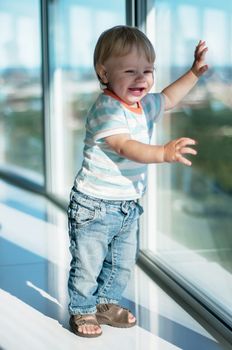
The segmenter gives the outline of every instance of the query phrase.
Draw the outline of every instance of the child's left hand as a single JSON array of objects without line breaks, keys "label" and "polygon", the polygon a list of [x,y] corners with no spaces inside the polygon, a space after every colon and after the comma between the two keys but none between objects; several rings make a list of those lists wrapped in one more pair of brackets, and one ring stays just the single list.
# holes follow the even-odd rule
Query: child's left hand
[{"label": "child's left hand", "polygon": [[206,46],[205,41],[200,40],[197,46],[196,47],[194,54],[194,58],[195,58],[191,69],[194,74],[198,77],[199,77],[203,74],[208,70],[208,66],[209,65],[205,64],[205,56],[208,49]]}]

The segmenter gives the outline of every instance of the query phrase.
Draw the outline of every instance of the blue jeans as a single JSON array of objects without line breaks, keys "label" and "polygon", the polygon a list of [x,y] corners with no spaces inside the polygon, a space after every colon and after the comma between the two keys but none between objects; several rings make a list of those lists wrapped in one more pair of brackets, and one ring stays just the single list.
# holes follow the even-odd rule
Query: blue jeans
[{"label": "blue jeans", "polygon": [[118,303],[126,286],[130,276],[131,270],[135,263],[137,244],[138,218],[143,211],[142,207],[134,200],[125,201],[113,200],[102,200],[97,198],[91,197],[77,191],[73,188],[71,194],[68,212],[70,246],[70,250],[72,257],[68,283],[68,287],[70,299],[69,312],[73,315],[77,314],[96,313],[96,304],[101,303]]}]

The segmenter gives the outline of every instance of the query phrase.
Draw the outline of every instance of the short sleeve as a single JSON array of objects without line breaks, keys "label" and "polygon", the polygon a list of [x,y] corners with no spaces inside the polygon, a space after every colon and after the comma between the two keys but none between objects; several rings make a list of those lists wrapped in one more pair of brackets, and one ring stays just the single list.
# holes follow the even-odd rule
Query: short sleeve
[{"label": "short sleeve", "polygon": [[129,133],[129,130],[127,122],[125,113],[123,109],[120,104],[120,102],[114,99],[109,96],[101,95],[92,108],[89,113],[87,121],[87,129],[92,135],[93,139],[95,142],[108,136],[125,133]]},{"label": "short sleeve", "polygon": [[145,111],[146,116],[148,116],[149,120],[153,122],[157,122],[160,120],[164,113],[164,95],[161,93],[152,93],[148,94],[143,98],[141,102],[143,107],[144,113]]}]

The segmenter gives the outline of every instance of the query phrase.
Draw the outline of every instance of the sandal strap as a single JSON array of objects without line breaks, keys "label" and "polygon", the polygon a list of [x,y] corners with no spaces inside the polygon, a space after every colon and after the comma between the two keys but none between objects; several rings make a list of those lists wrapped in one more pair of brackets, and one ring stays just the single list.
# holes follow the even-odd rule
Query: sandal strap
[{"label": "sandal strap", "polygon": [[[95,314],[93,315],[85,314],[87,315],[74,315],[74,321],[77,326],[89,325],[100,326],[96,318]],[[90,315],[92,317],[90,318],[89,318]],[[86,316],[88,316],[88,317],[87,319]]]},{"label": "sandal strap", "polygon": [[98,305],[97,306],[97,311],[102,314],[106,313],[105,314],[105,316],[110,320],[117,322],[124,323],[128,323],[128,318],[130,310],[127,309],[116,304],[100,304]]}]

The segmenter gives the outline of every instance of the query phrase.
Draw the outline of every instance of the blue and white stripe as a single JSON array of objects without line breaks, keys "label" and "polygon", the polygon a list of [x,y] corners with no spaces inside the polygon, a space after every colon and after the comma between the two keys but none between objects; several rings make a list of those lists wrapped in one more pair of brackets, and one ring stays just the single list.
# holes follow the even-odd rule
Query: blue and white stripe
[{"label": "blue and white stripe", "polygon": [[140,142],[148,144],[150,143],[154,123],[163,115],[164,103],[164,99],[162,94],[149,94],[144,97],[141,102],[142,108],[142,114],[130,111],[126,106],[116,99],[111,96],[101,94],[90,110],[88,114],[86,125],[86,132],[83,163],[81,169],[77,175],[75,181],[75,185],[78,190],[88,195],[103,199],[114,200],[130,200],[140,198],[144,193],[146,188],[147,172],[147,165],[135,162],[131,160],[124,158],[108,147],[104,140],[105,137],[122,133],[129,134],[131,138]]}]

